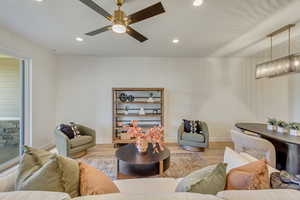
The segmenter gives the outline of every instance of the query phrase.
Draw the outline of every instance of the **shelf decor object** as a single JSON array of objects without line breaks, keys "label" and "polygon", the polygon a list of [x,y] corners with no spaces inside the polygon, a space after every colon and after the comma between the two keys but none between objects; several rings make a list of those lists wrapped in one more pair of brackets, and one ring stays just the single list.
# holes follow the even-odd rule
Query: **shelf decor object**
[{"label": "shelf decor object", "polygon": [[[295,24],[289,24],[269,34],[267,37],[270,38],[271,44],[270,54],[271,58],[270,61],[259,64],[256,67],[256,79],[264,78],[268,77],[269,78],[285,75],[291,73],[293,73],[300,72],[300,54],[291,54],[291,28],[295,27]],[[277,59],[273,59],[273,37],[285,31],[288,31],[288,56],[285,56]]]},{"label": "shelf decor object", "polygon": [[141,106],[139,113],[139,115],[145,115],[144,107],[143,109]]},{"label": "shelf decor object", "polygon": [[122,102],[126,102],[127,100],[127,95],[125,93],[121,93],[119,96],[120,101]]},{"label": "shelf decor object", "polygon": [[129,95],[127,98],[128,101],[130,102],[134,102],[135,98],[133,95]]},{"label": "shelf decor object", "polygon": [[153,93],[150,93],[150,95],[148,99],[147,100],[148,103],[150,103],[154,102],[153,97]]},{"label": "shelf decor object", "polygon": [[[136,138],[126,136],[126,131],[122,128],[125,126],[130,126],[133,121],[138,121],[138,127],[142,129],[145,135],[147,131],[154,127],[164,127],[164,88],[113,88],[112,91],[112,140],[115,147],[123,144],[136,143]],[[149,97],[151,97],[153,101],[149,102]],[[126,96],[127,100],[125,102],[124,100]]]}]

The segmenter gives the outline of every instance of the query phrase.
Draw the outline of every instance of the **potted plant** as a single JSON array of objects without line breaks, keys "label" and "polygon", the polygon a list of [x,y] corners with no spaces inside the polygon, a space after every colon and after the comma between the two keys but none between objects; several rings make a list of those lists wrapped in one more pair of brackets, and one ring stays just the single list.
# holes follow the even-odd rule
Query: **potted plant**
[{"label": "potted plant", "polygon": [[290,131],[290,135],[295,136],[300,136],[300,124],[296,123],[292,122],[294,123],[290,123],[289,126]]},{"label": "potted plant", "polygon": [[268,118],[267,127],[267,129],[272,131],[276,130],[277,122],[278,121],[274,118]]},{"label": "potted plant", "polygon": [[287,127],[288,127],[288,123],[287,123],[284,121],[280,120],[279,122],[278,120],[277,127],[278,125],[277,130],[278,132],[283,133],[285,132]]}]

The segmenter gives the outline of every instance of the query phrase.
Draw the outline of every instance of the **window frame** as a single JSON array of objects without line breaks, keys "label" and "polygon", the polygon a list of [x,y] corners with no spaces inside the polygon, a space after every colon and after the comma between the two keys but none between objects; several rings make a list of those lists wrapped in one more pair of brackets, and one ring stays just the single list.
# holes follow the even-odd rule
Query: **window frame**
[{"label": "window frame", "polygon": [[13,167],[18,164],[22,154],[24,145],[28,145],[31,146],[32,144],[32,109],[32,103],[31,99],[32,95],[31,89],[32,87],[32,83],[31,79],[32,75],[31,71],[32,67],[32,60],[29,58],[23,57],[9,51],[4,50],[0,48],[0,53],[6,55],[8,55],[17,59],[20,61],[20,77],[21,99],[20,103],[21,103],[20,109],[21,107],[20,114],[20,134],[19,151],[19,156],[8,161],[0,165],[0,172],[6,171],[7,170]]}]

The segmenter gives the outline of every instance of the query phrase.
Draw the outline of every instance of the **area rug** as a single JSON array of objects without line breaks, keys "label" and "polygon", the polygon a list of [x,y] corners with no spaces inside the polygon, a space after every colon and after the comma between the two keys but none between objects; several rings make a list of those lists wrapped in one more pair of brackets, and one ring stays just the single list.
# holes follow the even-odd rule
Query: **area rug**
[{"label": "area rug", "polygon": [[[171,157],[170,168],[164,173],[163,177],[167,177],[178,178],[183,177],[196,170],[207,166],[211,164],[214,164],[215,160],[202,159],[201,153],[171,153]],[[114,180],[116,179],[116,164],[117,162],[115,156],[105,155],[100,155],[96,153],[91,153],[87,155],[79,159],[79,160],[88,164],[100,170],[110,177]]]}]

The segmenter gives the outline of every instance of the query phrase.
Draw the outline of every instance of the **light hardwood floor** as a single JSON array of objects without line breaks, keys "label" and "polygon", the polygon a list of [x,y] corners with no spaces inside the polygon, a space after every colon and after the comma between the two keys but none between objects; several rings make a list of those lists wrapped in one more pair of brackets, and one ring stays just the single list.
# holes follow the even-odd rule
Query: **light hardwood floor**
[{"label": "light hardwood floor", "polygon": [[[226,146],[233,148],[233,143],[229,142],[213,142],[209,143],[209,148],[205,149],[204,153],[203,151],[199,153],[205,157],[208,156],[213,156],[219,158],[218,160],[223,158],[224,151]],[[92,153],[93,152],[97,152],[98,155],[109,156],[114,156],[115,152],[117,149],[112,146],[114,145],[110,144],[97,144],[95,148],[90,149],[88,152]],[[167,148],[169,149],[171,153],[181,153],[190,152],[181,148],[178,144],[174,143],[166,143]]]},{"label": "light hardwood floor", "polygon": [[[223,162],[224,151],[226,146],[233,148],[233,144],[230,142],[212,142],[207,149],[203,152],[193,152],[187,151],[181,148],[178,144],[172,143],[167,143],[166,146],[170,150],[171,154],[171,164],[169,169],[164,173],[164,177],[172,177],[176,178],[185,176],[193,171],[206,166]],[[115,163],[110,160],[114,160],[115,156],[115,152],[118,148],[114,148],[112,144],[102,144],[88,150],[87,156],[84,156],[81,160],[88,163],[102,171],[106,172],[109,176],[113,177],[112,171],[115,171]],[[123,179],[136,178],[138,177],[127,176],[122,174],[118,174],[116,178]]]}]

